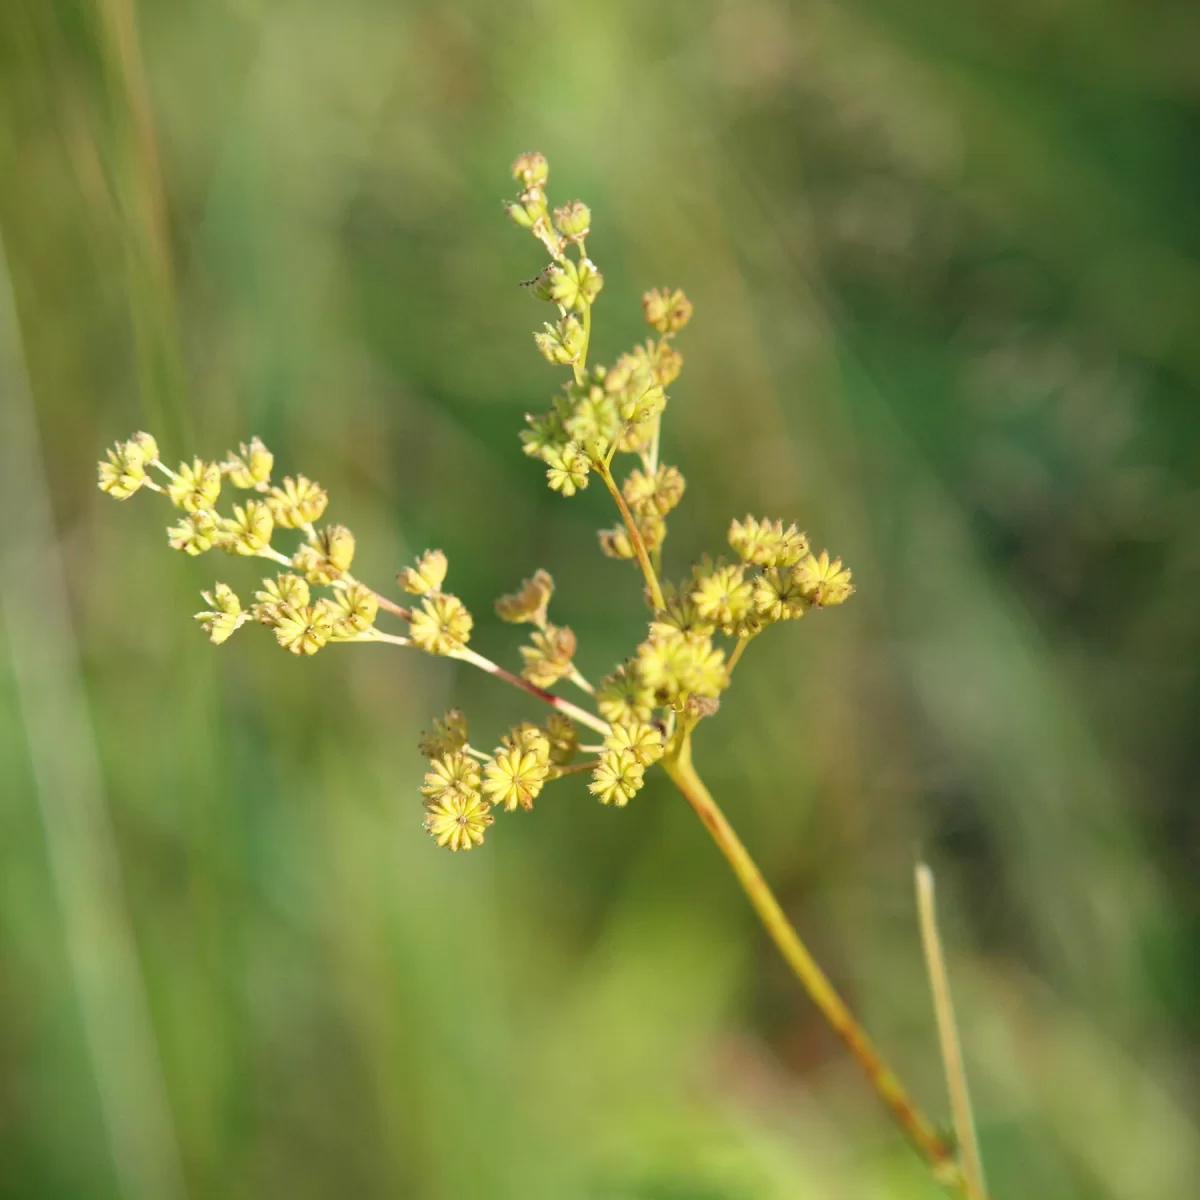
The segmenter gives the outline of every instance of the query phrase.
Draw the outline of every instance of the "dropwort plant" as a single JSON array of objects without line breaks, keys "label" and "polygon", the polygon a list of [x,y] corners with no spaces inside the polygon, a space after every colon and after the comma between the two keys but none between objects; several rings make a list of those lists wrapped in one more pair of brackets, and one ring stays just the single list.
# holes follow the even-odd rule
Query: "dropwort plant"
[{"label": "dropwort plant", "polygon": [[[116,446],[99,465],[99,487],[121,501],[144,489],[164,494],[178,512],[167,532],[169,546],[194,556],[216,549],[274,564],[248,604],[224,581],[202,593],[206,606],[195,618],[214,644],[222,644],[248,622],[266,625],[286,651],[305,656],[345,641],[390,643],[469,663],[537,697],[551,709],[543,725],[514,724],[490,753],[471,744],[465,715],[448,712],[419,743],[430,764],[422,786],[426,828],[437,845],[456,852],[481,846],[499,815],[532,809],[543,789],[564,775],[587,772],[589,790],[603,805],[626,806],[643,787],[647,770],[661,766],[709,830],[784,957],[913,1144],[941,1179],[972,1200],[983,1197],[982,1183],[915,1104],[815,962],[692,764],[692,738],[716,710],[748,645],[773,625],[812,616],[848,601],[854,590],[849,569],[823,549],[818,554],[795,524],[750,516],[730,523],[731,557],[704,558],[680,578],[663,574],[669,516],[685,495],[685,477],[660,456],[660,431],[671,388],[685,362],[675,342],[692,317],[692,305],[681,290],[655,289],[641,297],[651,337],[606,366],[589,360],[592,314],[605,280],[586,252],[592,213],[580,200],[551,210],[545,191],[549,165],[540,153],[528,153],[512,166],[521,193],[505,207],[514,223],[530,231],[552,260],[523,286],[553,311],[533,340],[544,358],[570,372],[547,412],[529,415],[521,439],[525,454],[542,462],[550,488],[570,498],[598,477],[613,499],[621,521],[597,534],[602,553],[637,564],[649,613],[646,635],[625,660],[593,686],[575,665],[576,636],[549,617],[555,582],[544,569],[495,602],[500,619],[530,627],[516,675],[469,647],[475,620],[461,599],[445,588],[450,565],[441,550],[429,550],[397,577],[410,602],[399,604],[354,576],[355,535],[339,523],[318,527],[329,501],[325,489],[299,473],[272,484],[273,455],[257,437],[219,462],[194,459],[171,470],[161,459],[155,438],[143,432]],[[224,513],[218,508],[225,485],[244,495]],[[583,695],[577,704],[553,690],[565,683]],[[381,613],[399,621],[400,633],[378,628]]]}]

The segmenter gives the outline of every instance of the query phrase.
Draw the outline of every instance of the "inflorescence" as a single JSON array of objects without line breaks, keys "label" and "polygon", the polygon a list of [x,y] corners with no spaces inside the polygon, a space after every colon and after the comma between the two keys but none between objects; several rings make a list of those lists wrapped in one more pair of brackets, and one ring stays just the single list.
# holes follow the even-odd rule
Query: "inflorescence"
[{"label": "inflorescence", "polygon": [[[554,579],[543,569],[495,604],[501,620],[530,626],[517,677],[467,647],[475,621],[461,599],[444,589],[448,566],[445,553],[430,549],[397,577],[413,606],[399,605],[351,575],[356,538],[344,525],[317,526],[329,502],[325,490],[301,474],[272,484],[273,456],[257,437],[221,462],[194,459],[173,470],[162,461],[154,438],[142,432],[111,450],[99,467],[100,489],[122,501],[144,488],[163,493],[179,512],[167,531],[168,545],[194,556],[218,548],[232,555],[265,559],[280,569],[264,578],[247,606],[226,582],[202,593],[207,607],[195,617],[214,644],[223,643],[248,621],[267,625],[285,650],[306,656],[339,642],[389,642],[464,661],[516,683],[552,706],[544,725],[523,723],[510,729],[490,753],[471,746],[464,714],[452,710],[419,743],[430,767],[424,778],[425,826],[438,844],[457,851],[481,844],[497,813],[531,809],[546,785],[565,774],[590,773],[589,790],[605,805],[624,806],[643,787],[645,772],[661,759],[678,754],[698,722],[714,713],[745,646],[769,625],[844,602],[852,593],[851,573],[825,551],[815,555],[798,527],[750,517],[732,522],[728,537],[733,559],[703,559],[675,582],[660,577],[668,518],[684,496],[685,480],[678,468],[660,461],[660,428],[668,396],[684,365],[674,340],[692,317],[692,305],[681,290],[648,290],[641,302],[652,336],[607,366],[589,362],[593,310],[604,279],[586,252],[591,212],[580,200],[551,210],[545,192],[549,169],[542,154],[518,157],[512,171],[522,190],[506,211],[544,247],[552,261],[525,287],[557,313],[533,338],[544,358],[572,372],[546,412],[529,416],[521,438],[525,454],[542,460],[550,488],[571,497],[597,475],[612,495],[622,520],[597,535],[604,555],[637,562],[651,616],[646,636],[627,659],[593,687],[575,665],[576,634],[548,618]],[[595,707],[588,710],[549,690],[571,684]],[[400,635],[375,628],[381,610],[408,626]],[[218,507],[225,484],[246,494],[223,515]],[[613,472],[616,455],[634,456],[636,463],[619,484]],[[281,531],[300,535],[290,552],[274,544]],[[599,744],[582,745],[580,726],[601,735]]]}]

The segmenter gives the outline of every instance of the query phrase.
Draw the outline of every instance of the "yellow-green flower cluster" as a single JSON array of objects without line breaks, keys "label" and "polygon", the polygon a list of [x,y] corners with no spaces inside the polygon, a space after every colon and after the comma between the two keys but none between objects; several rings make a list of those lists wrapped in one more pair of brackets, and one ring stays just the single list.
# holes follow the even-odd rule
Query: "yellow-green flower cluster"
[{"label": "yellow-green flower cluster", "polygon": [[99,485],[101,490],[119,500],[127,499],[149,482],[152,487],[157,487],[147,476],[147,467],[158,463],[158,448],[155,439],[147,433],[139,432],[126,442],[120,443],[107,452],[107,459],[98,463]]},{"label": "yellow-green flower cluster", "polygon": [[458,597],[440,590],[448,569],[447,557],[438,549],[423,554],[414,567],[406,568],[397,578],[408,593],[421,597],[421,606],[411,613],[409,635],[413,643],[430,654],[449,655],[463,648],[469,639],[473,624],[472,616]]},{"label": "yellow-green flower cluster", "polygon": [[[678,469],[659,462],[659,429],[667,398],[665,390],[679,375],[683,359],[671,342],[692,317],[692,304],[681,290],[653,289],[642,297],[645,320],[659,336],[618,357],[611,367],[587,365],[591,310],[603,282],[593,262],[584,256],[583,243],[590,227],[590,213],[580,201],[555,211],[551,222],[545,196],[548,167],[542,154],[525,154],[514,165],[513,172],[524,188],[517,202],[507,206],[510,216],[540,239],[555,260],[526,285],[537,298],[558,304],[560,319],[534,335],[540,352],[552,363],[572,366],[573,378],[544,414],[529,414],[522,440],[525,452],[544,461],[549,487],[568,497],[587,486],[590,471],[600,471],[612,489],[611,462],[616,452],[637,454],[642,461],[621,487],[629,510],[623,525],[599,531],[600,548],[609,557],[642,560],[660,550],[667,534],[666,517],[683,496],[684,480]],[[566,250],[571,241],[578,244],[578,258],[569,258]]]},{"label": "yellow-green flower cluster", "polygon": [[492,804],[511,812],[517,808],[532,809],[534,801],[549,777],[551,769],[551,743],[543,731],[532,725],[522,725],[511,730],[484,766],[483,791]]},{"label": "yellow-green flower cluster", "polygon": [[[322,515],[329,499],[324,489],[304,476],[286,477],[280,486],[270,486],[274,456],[257,436],[219,463],[195,458],[172,471],[161,462],[153,437],[140,433],[115,448],[99,466],[100,489],[122,500],[145,486],[164,493],[180,512],[179,520],[167,530],[169,545],[195,557],[216,547],[236,556],[266,558],[298,572],[264,580],[252,609],[244,612],[234,591],[223,583],[203,595],[210,608],[195,616],[215,644],[223,642],[251,616],[274,629],[279,644],[297,655],[311,655],[330,641],[362,640],[371,630],[377,616],[378,596],[348,574],[356,546],[352,532],[339,524],[318,531],[312,523]],[[264,494],[232,505],[230,516],[218,512],[223,480],[238,489]],[[271,545],[277,529],[302,529],[304,539],[290,556]],[[332,594],[313,600],[308,584],[330,587]],[[155,484],[146,473],[152,467],[164,477],[164,485]]]},{"label": "yellow-green flower cluster", "polygon": [[[638,561],[651,614],[646,635],[629,658],[593,688],[575,665],[576,635],[548,618],[555,580],[542,569],[495,603],[501,620],[531,626],[519,678],[467,647],[474,621],[460,598],[444,590],[449,564],[442,550],[428,550],[397,579],[417,603],[413,609],[394,603],[353,578],[356,538],[340,523],[316,528],[329,503],[325,489],[300,473],[273,484],[274,456],[256,436],[219,462],[194,458],[171,471],[161,460],[154,438],[142,432],[115,446],[99,466],[99,487],[119,500],[145,488],[165,494],[179,511],[167,534],[170,545],[194,556],[218,547],[235,556],[267,558],[283,570],[264,580],[248,608],[225,582],[202,594],[207,607],[194,618],[217,645],[253,619],[273,629],[280,645],[297,656],[310,656],[332,641],[388,641],[467,661],[518,686],[554,709],[542,727],[527,723],[511,727],[490,754],[471,747],[465,715],[452,709],[419,742],[430,766],[424,778],[425,826],[437,844],[455,851],[480,845],[498,812],[532,809],[547,783],[571,773],[589,773],[588,789],[605,805],[623,807],[643,788],[646,772],[658,762],[681,763],[699,721],[716,713],[734,665],[764,626],[844,602],[854,591],[850,571],[825,551],[815,554],[798,526],[746,516],[728,530],[735,561],[704,557],[677,583],[660,579],[668,519],[686,494],[684,476],[660,457],[662,416],[684,361],[673,343],[692,318],[692,304],[680,289],[649,289],[641,302],[652,336],[606,366],[588,362],[593,309],[605,281],[585,250],[592,214],[581,200],[551,209],[546,194],[548,168],[544,156],[531,152],[512,165],[521,191],[507,209],[515,223],[531,231],[552,260],[526,286],[538,300],[556,306],[558,317],[533,336],[542,355],[571,373],[546,413],[529,416],[521,438],[526,453],[543,461],[550,487],[570,497],[598,474],[615,501],[622,522],[598,535],[605,554]],[[409,624],[404,637],[374,629],[380,606]],[[590,710],[548,690],[565,680],[587,694]],[[223,484],[252,494],[218,512]],[[285,552],[272,544],[279,531],[299,531],[298,543]],[[637,460],[620,480],[612,467],[616,454],[633,454]],[[581,727],[600,733],[602,745],[581,745]]]},{"label": "yellow-green flower cluster", "polygon": [[424,824],[436,843],[453,851],[468,850],[483,842],[485,830],[495,821],[490,811],[491,806],[480,790],[481,776],[479,764],[462,748],[448,750],[432,760],[421,790],[425,797],[426,813]]},{"label": "yellow-green flower cluster", "polygon": [[539,569],[533,577],[522,582],[517,592],[498,598],[495,608],[501,619],[513,623],[526,623],[536,626],[529,643],[519,648],[523,661],[522,677],[541,688],[549,688],[562,679],[573,674],[576,637],[571,628],[557,626],[548,622],[547,611],[555,584],[548,572]]},{"label": "yellow-green flower cluster", "polygon": [[[853,594],[852,574],[839,559],[831,560],[826,550],[815,556],[810,550],[808,539],[794,524],[785,529],[780,521],[759,520],[748,515],[744,521],[733,520],[729,533],[729,543],[742,559],[743,569],[762,568],[744,580],[752,589],[752,611],[761,624],[801,617],[811,607],[828,607],[841,604]],[[716,584],[709,584],[707,591],[710,603]]]}]

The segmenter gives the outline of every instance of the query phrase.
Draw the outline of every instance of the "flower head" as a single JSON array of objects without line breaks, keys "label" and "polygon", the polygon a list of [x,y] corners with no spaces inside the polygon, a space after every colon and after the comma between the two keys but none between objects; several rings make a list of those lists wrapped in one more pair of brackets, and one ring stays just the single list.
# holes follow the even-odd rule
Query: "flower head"
[{"label": "flower head", "polygon": [[685,489],[685,480],[675,466],[660,465],[652,475],[635,469],[626,480],[623,486],[623,494],[632,511],[637,514],[664,516],[680,503]]},{"label": "flower head", "polygon": [[446,555],[440,550],[428,550],[418,559],[415,567],[404,568],[397,577],[398,581],[407,592],[414,595],[424,595],[439,592],[447,574],[448,562]]},{"label": "flower head", "polygon": [[435,719],[433,733],[422,735],[418,747],[422,755],[431,759],[446,755],[465,747],[468,739],[468,726],[466,717],[461,710],[452,709],[440,720]]},{"label": "flower head", "polygon": [[556,446],[548,447],[542,451],[541,456],[548,467],[547,478],[550,487],[568,497],[587,486],[590,467],[589,459],[576,442],[569,442],[560,447]]},{"label": "flower head", "polygon": [[126,443],[119,443],[107,452],[107,460],[98,464],[98,485],[101,490],[119,500],[128,499],[147,482],[146,464],[157,459],[157,445],[149,434],[139,433]]},{"label": "flower head", "polygon": [[544,629],[533,632],[531,636],[531,645],[519,647],[524,663],[521,675],[530,682],[544,688],[550,687],[570,672],[576,647],[576,635],[568,628],[547,624]]},{"label": "flower head", "polygon": [[618,754],[628,752],[644,767],[651,765],[663,756],[664,748],[662,731],[656,726],[645,722],[636,721],[614,725],[611,732],[605,739],[605,747]]},{"label": "flower head", "polygon": [[642,677],[635,662],[618,667],[613,673],[601,681],[597,688],[596,695],[597,706],[601,714],[611,723],[649,720],[654,707],[654,690]]},{"label": "flower head", "polygon": [[167,484],[167,492],[174,505],[190,513],[213,509],[219,497],[221,488],[221,469],[216,463],[208,463],[196,457],[191,464],[181,463],[177,473]]},{"label": "flower head", "polygon": [[589,789],[604,804],[613,804],[623,807],[643,785],[644,768],[631,751],[620,751],[606,750],[600,757],[599,763],[593,773]]},{"label": "flower head", "polygon": [[315,605],[295,606],[281,606],[275,610],[272,619],[277,640],[281,647],[296,655],[311,656],[324,646],[335,633],[333,619],[324,602]]},{"label": "flower head", "polygon": [[349,529],[341,525],[332,525],[319,532],[316,537],[300,546],[293,556],[293,566],[302,571],[311,583],[325,585],[341,579],[353,562],[355,547],[355,537]]},{"label": "flower head", "polygon": [[539,794],[549,775],[549,744],[543,734],[541,741],[545,749],[544,755],[538,752],[539,747],[525,749],[518,741],[497,749],[492,759],[485,764],[482,789],[491,802],[512,812],[519,806],[531,810],[535,798]]},{"label": "flower head", "polygon": [[214,644],[223,644],[248,618],[249,614],[243,611],[238,596],[225,583],[217,583],[211,592],[207,591],[201,594],[208,606],[208,610],[195,614],[195,618],[200,624]]},{"label": "flower head", "polygon": [[220,469],[233,486],[243,489],[252,489],[262,492],[267,490],[274,461],[274,456],[256,435],[249,444],[242,443],[237,454],[231,452],[226,461],[220,464]]},{"label": "flower head", "polygon": [[577,750],[579,743],[579,731],[572,720],[560,712],[552,712],[546,722],[545,733],[548,740],[550,762],[557,766],[563,766],[570,762]]},{"label": "flower head", "polygon": [[744,568],[739,564],[735,566],[718,565],[698,575],[691,598],[699,615],[719,626],[727,633],[733,633],[736,626],[752,611],[754,587],[752,583],[744,578]]},{"label": "flower head", "polygon": [[324,602],[333,623],[333,636],[344,639],[352,639],[364,633],[374,625],[378,609],[378,599],[373,590],[356,581],[347,585],[338,585],[333,592],[333,598]]},{"label": "flower head", "polygon": [[303,475],[285,477],[281,486],[272,487],[268,493],[268,501],[277,525],[283,528],[301,528],[320,519],[328,503],[328,494],[323,488]]},{"label": "flower head", "polygon": [[410,635],[414,644],[431,654],[447,655],[459,649],[468,641],[474,621],[460,599],[450,594],[435,593],[425,597],[420,608],[413,611],[410,623]]},{"label": "flower head", "polygon": [[308,583],[300,576],[289,574],[280,574],[274,579],[263,579],[263,588],[256,593],[255,619],[273,627],[279,619],[280,610],[304,608],[310,601],[310,591]]},{"label": "flower head", "polygon": [[808,542],[806,536],[793,524],[785,530],[781,521],[758,520],[748,515],[744,521],[733,520],[729,533],[729,543],[746,563],[767,567],[788,567],[797,564],[808,552]]},{"label": "flower head", "polygon": [[642,300],[644,314],[647,321],[654,329],[663,334],[674,333],[683,328],[692,316],[693,306],[681,289],[676,289],[672,292],[665,289],[653,289],[644,294]]},{"label": "flower head", "polygon": [[249,500],[244,506],[234,505],[234,517],[221,520],[220,544],[226,550],[244,556],[254,556],[270,545],[274,527],[274,519],[269,505],[263,501]]},{"label": "flower head", "polygon": [[512,623],[529,623],[539,626],[545,625],[548,605],[554,591],[554,581],[548,572],[538,569],[532,578],[524,580],[516,592],[499,598],[495,605],[496,613],[502,620]]},{"label": "flower head", "polygon": [[449,790],[475,792],[479,790],[481,776],[479,763],[471,757],[461,747],[449,751],[431,761],[429,770],[426,774],[421,791],[428,799],[436,799]]},{"label": "flower head", "polygon": [[483,842],[485,830],[495,822],[489,805],[478,792],[449,789],[427,804],[424,825],[437,844],[452,851],[469,850]]},{"label": "flower head", "polygon": [[797,580],[795,571],[771,568],[762,572],[754,582],[754,606],[757,614],[768,621],[793,620],[802,617],[809,606],[809,601]]},{"label": "flower head", "polygon": [[795,567],[795,580],[801,590],[814,606],[820,607],[836,605],[844,602],[854,591],[850,569],[844,568],[840,559],[830,559],[827,551],[822,551],[819,556],[808,555]]},{"label": "flower head", "polygon": [[582,312],[594,302],[603,285],[603,278],[591,260],[584,258],[577,263],[570,259],[565,259],[550,269],[548,280],[550,298],[564,308]]},{"label": "flower head", "polygon": [[535,342],[539,350],[548,361],[556,365],[570,365],[578,361],[586,348],[588,339],[582,324],[575,315],[567,315],[554,324],[546,323],[542,332],[534,334]]},{"label": "flower head", "polygon": [[181,520],[178,524],[167,528],[168,543],[172,548],[181,550],[191,556],[196,556],[209,550],[221,539],[221,532],[218,520],[213,513],[201,510],[190,514]]},{"label": "flower head", "polygon": [[555,228],[568,240],[582,242],[590,231],[591,212],[588,206],[579,199],[554,209],[553,215]]}]

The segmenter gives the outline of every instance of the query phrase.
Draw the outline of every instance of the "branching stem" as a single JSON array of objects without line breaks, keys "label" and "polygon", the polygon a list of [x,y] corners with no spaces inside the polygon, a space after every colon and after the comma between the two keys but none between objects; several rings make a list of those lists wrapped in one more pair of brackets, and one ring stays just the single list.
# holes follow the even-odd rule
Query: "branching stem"
[{"label": "branching stem", "polygon": [[468,647],[464,646],[450,653],[448,657],[469,663],[541,700],[577,722],[606,736],[612,731],[609,724],[601,718],[548,691],[512,673]]}]

